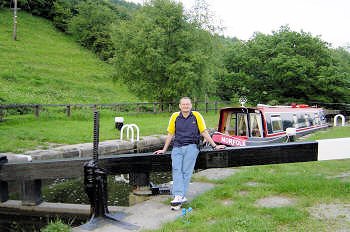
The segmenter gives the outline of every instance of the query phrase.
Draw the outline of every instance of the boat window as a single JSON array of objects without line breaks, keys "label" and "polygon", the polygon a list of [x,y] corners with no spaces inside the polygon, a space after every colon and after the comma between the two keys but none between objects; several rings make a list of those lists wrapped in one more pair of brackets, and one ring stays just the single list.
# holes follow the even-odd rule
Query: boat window
[{"label": "boat window", "polygon": [[319,114],[318,113],[314,113],[314,124],[316,125],[320,125],[321,124],[320,121]]},{"label": "boat window", "polygon": [[298,128],[298,122],[297,115],[295,114],[293,114],[293,127]]},{"label": "boat window", "polygon": [[308,117],[310,126],[313,126],[315,124],[314,121],[314,115],[312,114],[308,114]]},{"label": "boat window", "polygon": [[247,130],[248,132],[247,127],[248,123],[247,122],[247,114],[237,113],[237,135],[240,136],[247,136]]},{"label": "boat window", "polygon": [[303,114],[299,114],[298,121],[298,128],[302,128],[306,126],[305,120],[305,116]]},{"label": "boat window", "polygon": [[261,114],[255,113],[250,113],[250,124],[251,136],[254,137],[262,137],[262,125]]},{"label": "boat window", "polygon": [[227,118],[226,125],[226,127],[225,134],[234,135],[235,135],[236,119],[236,114],[234,113],[230,113]]},{"label": "boat window", "polygon": [[307,128],[308,127],[313,125],[313,120],[310,115],[306,113],[305,116],[305,120]]},{"label": "boat window", "polygon": [[281,115],[271,115],[272,128],[273,132],[283,131],[282,124],[282,120],[280,116]]},{"label": "boat window", "polygon": [[319,114],[320,119],[320,123],[321,125],[326,124],[326,119],[323,111],[320,111]]}]

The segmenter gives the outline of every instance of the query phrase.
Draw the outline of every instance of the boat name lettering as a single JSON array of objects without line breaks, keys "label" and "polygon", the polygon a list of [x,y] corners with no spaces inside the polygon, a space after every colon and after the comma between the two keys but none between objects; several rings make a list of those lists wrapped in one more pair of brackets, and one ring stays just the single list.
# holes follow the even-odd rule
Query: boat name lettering
[{"label": "boat name lettering", "polygon": [[245,141],[235,139],[222,136],[221,139],[221,143],[226,144],[233,146],[243,146],[247,145],[245,143]]}]

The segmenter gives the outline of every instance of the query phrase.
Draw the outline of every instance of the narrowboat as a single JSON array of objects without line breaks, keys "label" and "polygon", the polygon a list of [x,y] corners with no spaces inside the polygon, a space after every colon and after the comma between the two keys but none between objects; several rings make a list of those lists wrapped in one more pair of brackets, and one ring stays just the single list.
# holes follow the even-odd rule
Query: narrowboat
[{"label": "narrowboat", "polygon": [[270,143],[278,143],[291,141],[291,138],[299,137],[313,132],[317,130],[323,129],[328,127],[323,109],[317,107],[313,107],[303,104],[293,104],[289,106],[273,106],[258,104],[257,107],[228,107],[220,110],[220,117],[217,131],[212,134],[212,138],[216,143],[223,144],[227,146],[249,146],[264,145]]}]

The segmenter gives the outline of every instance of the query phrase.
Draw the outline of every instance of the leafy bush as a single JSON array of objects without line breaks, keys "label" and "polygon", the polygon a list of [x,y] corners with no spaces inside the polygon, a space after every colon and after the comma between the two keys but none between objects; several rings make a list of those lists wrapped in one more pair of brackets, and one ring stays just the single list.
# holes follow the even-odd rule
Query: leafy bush
[{"label": "leafy bush", "polygon": [[18,3],[18,7],[22,9],[23,10],[30,12],[34,15],[40,16],[45,18],[52,19],[53,15],[53,10],[54,0],[19,0]]},{"label": "leafy bush", "polygon": [[56,27],[61,30],[65,32],[68,30],[68,25],[73,16],[79,13],[75,10],[75,6],[79,3],[80,0],[58,0],[54,2],[54,11],[53,22]]}]

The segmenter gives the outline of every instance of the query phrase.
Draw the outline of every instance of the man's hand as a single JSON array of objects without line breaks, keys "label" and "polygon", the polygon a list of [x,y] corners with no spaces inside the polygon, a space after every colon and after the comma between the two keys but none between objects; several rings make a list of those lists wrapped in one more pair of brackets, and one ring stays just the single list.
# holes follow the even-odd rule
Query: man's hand
[{"label": "man's hand", "polygon": [[154,154],[164,154],[166,151],[163,149],[159,150],[158,150],[153,153]]},{"label": "man's hand", "polygon": [[225,149],[227,147],[224,145],[216,145],[214,149],[217,150]]}]

